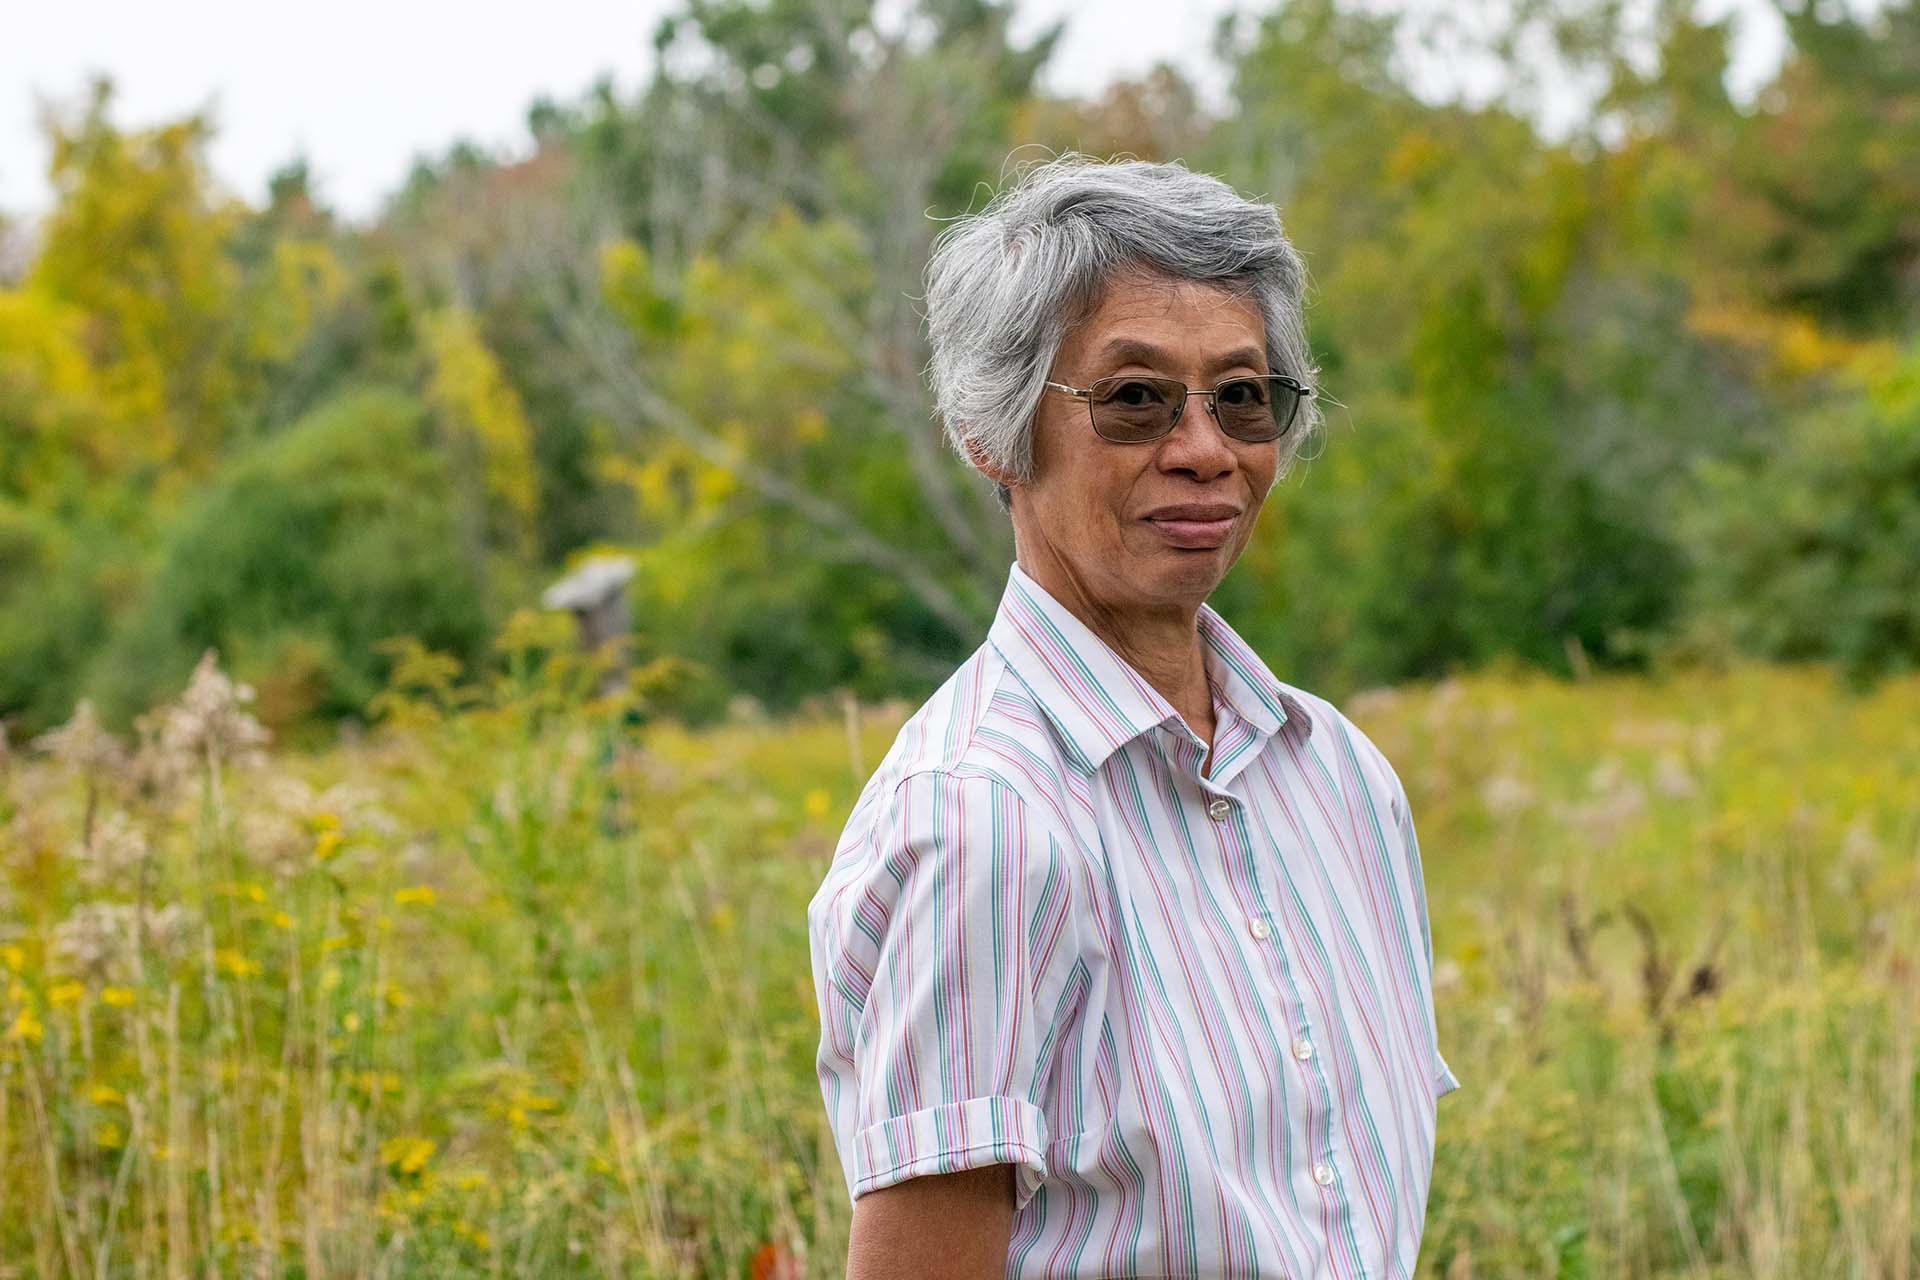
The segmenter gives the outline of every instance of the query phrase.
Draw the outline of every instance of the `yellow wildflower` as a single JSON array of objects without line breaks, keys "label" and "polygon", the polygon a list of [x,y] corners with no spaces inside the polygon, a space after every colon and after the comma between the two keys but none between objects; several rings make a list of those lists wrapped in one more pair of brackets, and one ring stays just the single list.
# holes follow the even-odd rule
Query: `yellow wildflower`
[{"label": "yellow wildflower", "polygon": [[103,1148],[118,1149],[124,1145],[124,1136],[118,1124],[111,1120],[104,1120],[96,1124],[93,1133],[95,1144]]},{"label": "yellow wildflower", "polygon": [[100,999],[104,1004],[114,1007],[130,1007],[135,1001],[135,993],[132,989],[119,986],[106,986],[100,990]]},{"label": "yellow wildflower", "polygon": [[397,890],[394,894],[395,905],[402,906],[416,904],[423,905],[432,905],[436,899],[435,890],[429,885],[423,884]]},{"label": "yellow wildflower", "polygon": [[276,910],[270,918],[271,922],[281,929],[292,930],[294,923],[293,918],[284,910]]},{"label": "yellow wildflower", "polygon": [[369,1071],[360,1071],[355,1077],[355,1082],[362,1091],[370,1095],[377,1093],[396,1094],[400,1091],[400,1080],[396,1073],[385,1071],[379,1072]]},{"label": "yellow wildflower", "polygon": [[24,949],[15,944],[0,946],[0,960],[10,969],[16,972],[23,970],[26,962]]},{"label": "yellow wildflower", "polygon": [[554,1098],[533,1093],[522,1086],[516,1086],[512,1093],[507,1113],[511,1125],[516,1129],[524,1129],[529,1124],[529,1112],[550,1112],[557,1109],[559,1103]]},{"label": "yellow wildflower", "polygon": [[815,788],[806,794],[804,802],[805,810],[809,817],[816,819],[826,818],[831,810],[831,796],[827,790]]},{"label": "yellow wildflower", "polygon": [[215,959],[217,968],[240,980],[258,975],[261,971],[260,964],[233,948],[222,948],[216,951]]},{"label": "yellow wildflower", "polygon": [[380,1147],[380,1160],[404,1174],[415,1174],[423,1168],[436,1149],[434,1141],[415,1136],[400,1136],[385,1140]]},{"label": "yellow wildflower", "polygon": [[76,1002],[86,991],[84,985],[76,981],[65,981],[52,986],[47,993],[48,1002],[57,1007]]},{"label": "yellow wildflower", "polygon": [[5,1039],[10,1040],[40,1042],[44,1034],[44,1027],[31,1009],[22,1008],[5,1034]]},{"label": "yellow wildflower", "polygon": [[89,1089],[88,1094],[89,1101],[96,1105],[103,1106],[116,1105],[123,1102],[123,1095],[116,1089],[106,1084],[95,1084]]}]

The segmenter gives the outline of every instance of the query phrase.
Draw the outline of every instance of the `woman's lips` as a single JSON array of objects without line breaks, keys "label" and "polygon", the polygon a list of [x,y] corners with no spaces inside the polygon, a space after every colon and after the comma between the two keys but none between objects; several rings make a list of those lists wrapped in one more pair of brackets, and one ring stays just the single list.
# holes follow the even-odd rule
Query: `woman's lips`
[{"label": "woman's lips", "polygon": [[1172,545],[1185,548],[1214,548],[1223,544],[1231,534],[1235,521],[1233,517],[1211,520],[1146,518],[1146,523],[1157,530]]}]

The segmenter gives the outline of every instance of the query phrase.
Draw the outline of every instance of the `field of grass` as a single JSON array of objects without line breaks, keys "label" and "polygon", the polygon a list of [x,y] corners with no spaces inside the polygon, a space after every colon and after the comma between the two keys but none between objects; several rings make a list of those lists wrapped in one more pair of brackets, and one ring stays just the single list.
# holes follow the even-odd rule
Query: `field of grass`
[{"label": "field of grass", "polygon": [[[858,788],[911,708],[827,703],[795,719],[693,732],[636,714],[642,690],[591,700],[592,671],[517,641],[508,676],[475,685],[417,652],[364,736],[317,754],[262,748],[244,696],[209,669],[132,744],[105,735],[84,714],[49,738],[0,753],[0,1276],[830,1276],[839,1272],[849,1211],[817,1090],[804,912]],[[1359,695],[1342,704],[1393,760],[1410,790],[1432,903],[1442,1046],[1465,1086],[1442,1102],[1423,1276],[1920,1277],[1920,976],[1920,677],[1856,697],[1819,669],[1738,668],[1648,680],[1484,676]]]}]

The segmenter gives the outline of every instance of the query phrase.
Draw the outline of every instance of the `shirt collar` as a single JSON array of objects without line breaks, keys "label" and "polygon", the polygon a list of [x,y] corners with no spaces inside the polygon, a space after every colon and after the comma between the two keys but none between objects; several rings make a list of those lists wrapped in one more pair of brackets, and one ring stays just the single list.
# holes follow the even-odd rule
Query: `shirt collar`
[{"label": "shirt collar", "polygon": [[[1108,756],[1141,734],[1170,721],[1189,736],[1193,732],[1173,706],[1102,639],[1014,562],[1010,566],[1008,580],[987,639],[1026,687],[1089,773],[1098,769]],[[1203,643],[1203,656],[1212,693],[1264,736],[1277,733],[1284,723],[1294,722],[1302,735],[1311,731],[1311,716],[1215,609],[1202,602],[1195,621]]]}]

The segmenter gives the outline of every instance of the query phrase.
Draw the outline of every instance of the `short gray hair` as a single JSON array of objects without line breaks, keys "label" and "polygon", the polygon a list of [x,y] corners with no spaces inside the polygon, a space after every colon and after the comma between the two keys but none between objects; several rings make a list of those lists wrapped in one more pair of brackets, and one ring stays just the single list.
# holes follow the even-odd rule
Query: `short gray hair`
[{"label": "short gray hair", "polygon": [[[1135,270],[1216,285],[1255,299],[1264,319],[1269,368],[1312,385],[1316,374],[1301,312],[1307,272],[1271,204],[1245,199],[1217,177],[1191,171],[1180,162],[1104,161],[1069,151],[1017,175],[979,213],[960,216],[935,238],[926,273],[925,297],[931,354],[928,372],[948,442],[969,464],[968,442],[1022,484],[1033,478],[1032,421],[1063,335],[1094,312],[1108,280]],[[1316,402],[1308,397],[1283,442],[1277,475],[1285,473],[1320,419]],[[1010,511],[1010,490],[996,482],[994,492],[1003,511]]]}]

